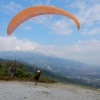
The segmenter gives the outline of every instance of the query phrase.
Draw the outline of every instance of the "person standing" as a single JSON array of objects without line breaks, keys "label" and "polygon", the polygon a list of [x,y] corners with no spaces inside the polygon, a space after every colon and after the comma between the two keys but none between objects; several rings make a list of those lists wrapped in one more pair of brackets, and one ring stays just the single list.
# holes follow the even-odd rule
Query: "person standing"
[{"label": "person standing", "polygon": [[35,77],[34,75],[35,82],[35,84],[36,86],[39,79],[41,74],[41,70],[37,70],[39,71],[35,72]]}]

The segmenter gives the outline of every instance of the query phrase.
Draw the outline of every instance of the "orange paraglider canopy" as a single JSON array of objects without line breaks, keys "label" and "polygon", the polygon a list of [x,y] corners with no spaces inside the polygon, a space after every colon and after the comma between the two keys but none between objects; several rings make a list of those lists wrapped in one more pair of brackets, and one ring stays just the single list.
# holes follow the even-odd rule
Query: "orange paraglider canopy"
[{"label": "orange paraglider canopy", "polygon": [[78,28],[79,29],[80,29],[80,25],[79,21],[74,17],[76,16],[74,16],[70,13],[62,9],[52,6],[32,6],[30,7],[29,7],[17,13],[11,20],[8,25],[7,30],[7,34],[10,35],[20,24],[28,19],[39,15],[48,14],[58,14],[66,16],[72,19],[76,24]]}]

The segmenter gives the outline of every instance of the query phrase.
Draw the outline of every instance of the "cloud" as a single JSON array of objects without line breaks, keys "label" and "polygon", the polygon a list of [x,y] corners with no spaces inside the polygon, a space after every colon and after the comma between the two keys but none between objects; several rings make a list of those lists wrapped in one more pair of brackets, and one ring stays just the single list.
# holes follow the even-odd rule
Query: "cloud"
[{"label": "cloud", "polygon": [[80,1],[78,0],[74,2],[71,4],[71,7],[77,9],[76,11],[76,15],[78,18],[81,24],[85,24],[86,26],[90,26],[96,23],[94,22],[96,21],[100,21],[100,1],[96,0],[98,1],[86,1],[88,0]]},{"label": "cloud", "polygon": [[3,47],[1,48],[0,49],[0,51],[33,51],[35,47],[37,44],[33,42],[31,42],[25,39],[19,40],[15,37],[5,36],[7,37],[0,37],[0,47]]},{"label": "cloud", "polygon": [[50,31],[51,29],[53,33],[58,34],[71,34],[73,30],[73,29],[69,27],[72,27],[74,24],[75,28],[77,26],[71,21],[73,20],[70,20],[64,17],[63,19],[60,15],[59,17],[61,18],[56,19],[55,17],[57,16],[53,15],[40,15],[42,16],[38,16],[34,18],[30,19],[30,22],[43,25],[44,26],[50,29]]},{"label": "cloud", "polygon": [[93,64],[98,65],[96,64],[100,65],[99,61],[100,57],[100,41],[96,40],[92,39],[94,40],[86,41],[85,40],[83,41],[79,40],[78,42],[73,45],[70,45],[62,48],[64,49],[60,52],[64,51],[62,52],[64,52],[62,55],[62,57],[64,57],[68,59],[71,59],[80,61],[84,62],[88,64]]},{"label": "cloud", "polygon": [[[100,65],[99,58],[100,60],[100,41],[94,40],[95,39],[88,41],[82,41],[80,40],[76,43],[72,45],[68,45],[62,46],[58,47],[60,46],[54,46],[54,45],[42,47],[36,50],[42,50],[39,52],[49,55],[53,55],[64,58],[74,60],[80,61],[85,63],[90,64]],[[44,48],[46,49],[41,49]]]},{"label": "cloud", "polygon": [[89,41],[83,41],[79,40],[78,42],[73,44],[73,45],[58,46],[52,45],[41,45],[32,41],[30,41],[26,39],[22,39],[20,40],[18,39],[14,36],[6,36],[4,37],[0,37],[0,51],[23,51],[34,52],[34,51],[42,53],[48,55],[53,55],[64,58],[76,60],[91,64],[96,64],[100,65],[100,60],[99,62],[100,56],[100,41],[94,39]]},{"label": "cloud", "polygon": [[82,34],[86,34],[84,35],[89,34],[91,35],[96,34],[100,34],[100,28],[92,28],[94,29],[89,29],[91,30],[87,29],[83,30],[82,33]]},{"label": "cloud", "polygon": [[11,14],[16,12],[22,9],[23,7],[19,4],[14,3],[16,2],[11,2],[8,4],[3,4],[1,7],[3,12],[7,14]]},{"label": "cloud", "polygon": [[[65,3],[64,6],[65,7],[65,4],[69,4],[66,7],[69,10],[74,14],[79,21],[81,25],[81,31],[82,31],[81,33],[92,35],[100,33],[99,32],[99,28],[95,28],[97,26],[100,25],[100,0],[92,1],[94,0],[89,1],[85,0],[84,1],[76,0],[71,2],[68,0],[61,3]],[[56,34],[71,34],[73,32],[74,28],[71,27],[75,25],[75,24],[68,20],[64,18],[57,19],[56,17],[56,20],[54,14],[52,17],[44,16],[46,17],[42,16],[38,17],[36,21],[39,23],[37,24],[42,24],[51,29],[53,33],[54,32]],[[39,3],[40,5],[44,5],[44,2],[41,0],[39,0],[37,4]],[[87,26],[90,30],[88,32],[87,28]],[[50,5],[51,2],[52,1],[48,1]],[[94,28],[93,27],[94,26],[95,26]]]},{"label": "cloud", "polygon": [[24,29],[27,30],[31,30],[32,29],[31,26],[25,26]]},{"label": "cloud", "polygon": [[43,24],[43,25],[48,27],[51,23],[53,19],[53,16],[51,15],[41,15],[36,17],[35,17],[31,19],[30,18],[30,22],[39,24]]},{"label": "cloud", "polygon": [[66,22],[66,20],[64,19],[60,20],[58,20],[54,22],[52,22],[52,26],[51,29],[57,34],[71,34],[73,30],[69,27],[71,26],[70,23]]}]

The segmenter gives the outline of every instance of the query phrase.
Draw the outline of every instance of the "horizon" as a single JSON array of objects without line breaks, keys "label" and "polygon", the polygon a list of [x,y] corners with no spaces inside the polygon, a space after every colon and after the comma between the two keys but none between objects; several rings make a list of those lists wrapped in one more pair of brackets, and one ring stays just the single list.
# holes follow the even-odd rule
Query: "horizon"
[{"label": "horizon", "polygon": [[[0,57],[2,59],[15,60],[16,59],[17,60],[21,60],[26,62],[28,61],[26,61],[21,58],[18,57],[24,57],[29,56],[30,59],[30,54],[32,57],[32,53],[34,56],[34,54],[38,56],[38,55],[44,57],[44,56],[47,57],[53,58],[62,59],[67,61],[71,61],[76,62],[87,65],[89,65],[90,68],[90,66],[93,67],[100,67],[100,65],[90,64],[82,62],[77,60],[69,59],[64,58],[52,55],[46,55],[39,52],[30,52],[26,51],[28,52],[24,51],[26,52],[20,51],[0,51],[0,55],[3,57]],[[24,55],[23,56],[23,54],[24,54]]]},{"label": "horizon", "polygon": [[[0,24],[0,51],[12,51],[33,52],[38,52],[47,55],[51,55],[56,56],[61,58],[70,59],[88,64],[95,65],[100,65],[100,60],[99,62],[100,56],[100,27],[100,0],[93,1],[89,0],[90,1],[84,0],[85,1],[77,0],[74,1],[70,0],[64,0],[60,1],[56,0],[55,1],[51,0],[46,0],[48,1],[42,0],[21,0],[23,1],[17,0],[1,0],[0,3],[0,13],[1,17]],[[45,5],[54,6],[60,8],[69,12],[72,14],[79,20],[80,24],[80,30],[78,30],[76,25],[73,20],[67,17],[59,15],[41,15],[27,20],[17,27],[11,35],[7,35],[6,30],[7,32],[7,27],[12,17],[20,11],[26,8],[31,6],[35,6],[36,5]]]}]

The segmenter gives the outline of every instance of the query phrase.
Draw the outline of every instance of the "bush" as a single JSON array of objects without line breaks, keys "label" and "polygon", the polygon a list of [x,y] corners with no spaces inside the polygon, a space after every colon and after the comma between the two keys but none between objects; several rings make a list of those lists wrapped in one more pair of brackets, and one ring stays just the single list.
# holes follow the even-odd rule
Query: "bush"
[{"label": "bush", "polygon": [[[32,73],[33,68],[31,71],[31,72],[29,72],[25,69],[30,66],[26,65],[28,66],[25,68],[23,63],[19,63],[15,65],[14,61],[8,61],[10,62],[0,63],[0,80],[19,80],[22,81],[22,80],[26,81],[24,80],[29,81],[33,81],[34,79],[34,74]],[[57,82],[49,77],[47,77],[43,75],[41,75],[39,81],[45,83],[54,83]],[[9,77],[7,69],[7,66],[9,69],[9,66],[15,66],[13,65],[17,66],[17,69],[12,71],[12,72],[14,76],[15,77]]]}]

